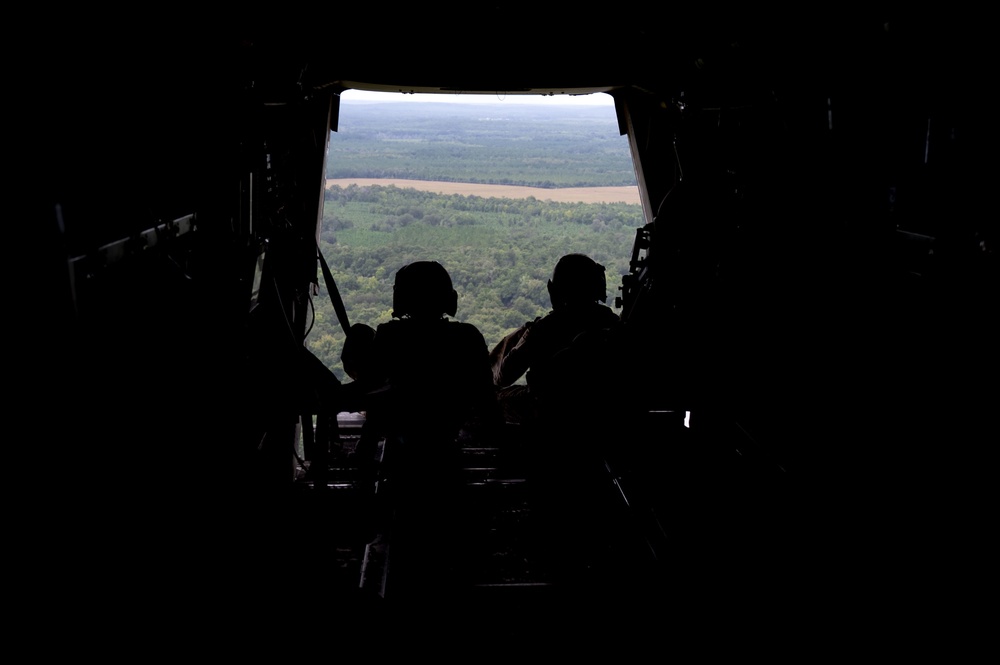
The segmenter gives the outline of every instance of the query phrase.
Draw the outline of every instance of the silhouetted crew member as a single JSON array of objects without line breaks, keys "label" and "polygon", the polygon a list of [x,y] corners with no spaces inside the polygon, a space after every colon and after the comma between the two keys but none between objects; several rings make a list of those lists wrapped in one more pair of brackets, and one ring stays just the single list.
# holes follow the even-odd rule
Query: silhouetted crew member
[{"label": "silhouetted crew member", "polygon": [[[616,326],[621,318],[606,305],[606,285],[605,268],[584,254],[572,253],[559,258],[547,286],[553,310],[547,314],[527,322],[500,341],[490,352],[493,377],[506,421],[520,423],[529,422],[537,417],[540,401],[548,390],[557,384],[559,377],[553,375],[555,365],[553,360],[559,352],[565,349],[582,333],[598,331]],[[526,385],[514,385],[524,375]]]},{"label": "silhouetted crew member", "polygon": [[457,309],[457,295],[447,270],[437,261],[417,261],[400,268],[395,277],[392,320],[378,326],[372,341],[371,369],[374,381],[382,387],[369,394],[366,426],[385,437],[384,469],[389,479],[392,506],[390,595],[398,593],[404,602],[425,602],[430,594],[442,595],[459,583],[460,554],[454,553],[454,542],[462,543],[461,491],[461,439],[502,425],[489,365],[489,349],[481,332],[473,324],[453,320]]},{"label": "silhouetted crew member", "polygon": [[381,386],[372,405],[376,410],[380,428],[387,434],[447,440],[468,436],[474,427],[490,427],[499,417],[489,363],[489,351],[483,335],[474,325],[452,319],[457,312],[457,295],[447,270],[437,261],[417,261],[402,267],[396,274],[393,295],[393,320],[379,325],[372,341],[371,382]]}]

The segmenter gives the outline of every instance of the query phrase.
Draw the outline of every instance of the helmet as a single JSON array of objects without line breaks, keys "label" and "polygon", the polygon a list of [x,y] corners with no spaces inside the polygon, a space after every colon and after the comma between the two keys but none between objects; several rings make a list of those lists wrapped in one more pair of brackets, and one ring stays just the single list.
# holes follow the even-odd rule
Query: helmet
[{"label": "helmet", "polygon": [[549,292],[554,307],[566,303],[576,303],[600,301],[605,303],[607,295],[605,267],[584,254],[573,253],[562,256],[554,267],[553,275],[548,284]]},{"label": "helmet", "polygon": [[450,276],[446,269],[437,261],[417,261],[404,266],[397,271],[393,291],[393,307],[392,316],[397,319],[407,315],[429,316],[455,315],[457,310],[457,292],[454,290]]}]

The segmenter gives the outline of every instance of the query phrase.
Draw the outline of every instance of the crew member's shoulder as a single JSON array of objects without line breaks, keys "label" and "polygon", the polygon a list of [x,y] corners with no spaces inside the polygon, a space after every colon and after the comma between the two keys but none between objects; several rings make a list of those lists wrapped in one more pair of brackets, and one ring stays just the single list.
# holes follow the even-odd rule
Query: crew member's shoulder
[{"label": "crew member's shoulder", "polygon": [[376,338],[378,338],[398,334],[406,329],[406,321],[399,319],[392,319],[392,320],[378,324],[376,327]]},{"label": "crew member's shoulder", "polygon": [[450,320],[446,320],[446,328],[455,332],[453,334],[479,338],[484,338],[478,327],[471,323],[462,321]]},{"label": "crew member's shoulder", "polygon": [[621,322],[621,316],[608,306],[602,305],[597,306],[602,310],[600,315],[603,320],[607,322],[608,326],[613,326],[613,325]]}]

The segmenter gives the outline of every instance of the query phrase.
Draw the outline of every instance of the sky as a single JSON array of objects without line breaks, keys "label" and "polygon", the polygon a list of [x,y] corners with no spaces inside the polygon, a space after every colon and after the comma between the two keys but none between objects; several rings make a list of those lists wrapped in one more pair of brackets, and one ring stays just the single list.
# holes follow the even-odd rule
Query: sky
[{"label": "sky", "polygon": [[516,103],[581,106],[579,105],[615,107],[613,98],[607,93],[597,93],[576,96],[564,95],[555,95],[551,96],[533,95],[473,94],[408,94],[373,92],[351,89],[341,93],[341,101],[393,101],[450,102],[500,104],[508,101]]}]

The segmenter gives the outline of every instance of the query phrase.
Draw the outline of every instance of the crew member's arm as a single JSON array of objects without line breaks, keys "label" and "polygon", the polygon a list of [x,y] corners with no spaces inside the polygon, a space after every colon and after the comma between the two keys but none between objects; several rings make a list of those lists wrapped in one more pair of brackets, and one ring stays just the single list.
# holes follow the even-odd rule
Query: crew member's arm
[{"label": "crew member's arm", "polygon": [[528,322],[507,336],[493,348],[490,354],[494,384],[499,387],[506,387],[517,381],[530,367],[531,344],[525,342],[530,338],[529,331],[533,322]]}]

